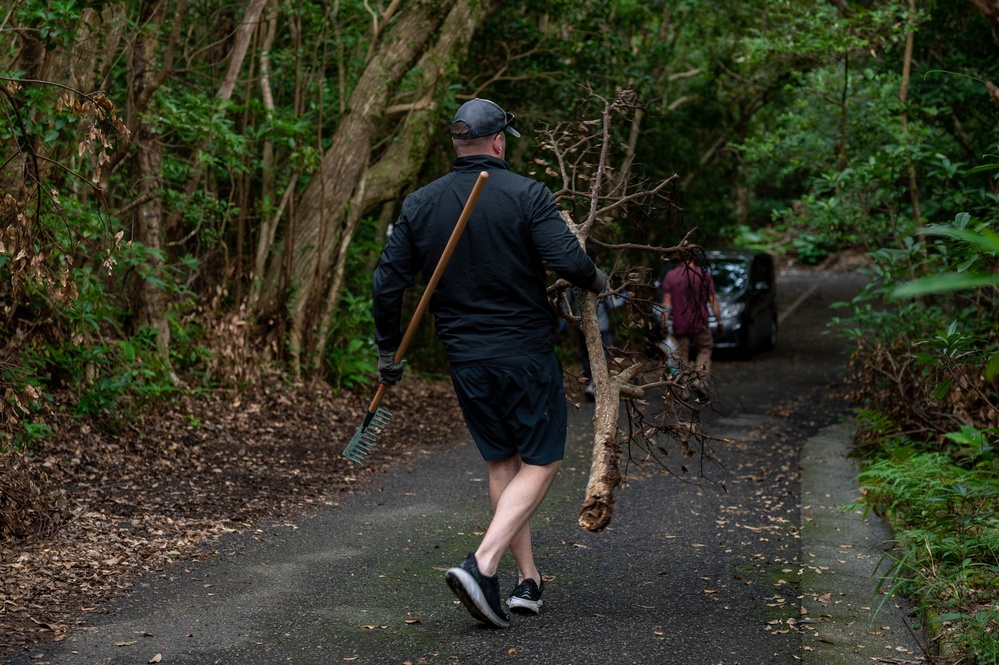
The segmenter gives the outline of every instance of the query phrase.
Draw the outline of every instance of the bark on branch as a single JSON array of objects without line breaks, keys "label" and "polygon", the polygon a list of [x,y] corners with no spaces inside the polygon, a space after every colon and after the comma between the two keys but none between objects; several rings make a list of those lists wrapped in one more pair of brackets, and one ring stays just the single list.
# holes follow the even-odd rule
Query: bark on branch
[{"label": "bark on branch", "polygon": [[[584,336],[594,394],[593,438],[590,473],[584,498],[579,511],[579,524],[590,532],[605,529],[612,519],[616,500],[615,492],[622,480],[621,460],[623,452],[636,444],[663,449],[664,444],[649,443],[660,433],[671,435],[686,459],[692,452],[690,441],[702,438],[696,411],[685,404],[687,419],[647,424],[642,409],[647,392],[662,389],[668,401],[674,394],[682,396],[682,381],[666,381],[664,358],[649,359],[645,354],[616,349],[610,363],[598,322],[597,310],[600,299],[616,296],[636,285],[648,294],[649,284],[628,284],[633,275],[648,275],[649,269],[626,270],[623,277],[612,275],[615,284],[624,283],[618,290],[602,294],[578,293],[579,317],[569,317],[580,324]],[[628,249],[662,255],[678,250],[689,251],[688,246],[664,248],[632,243],[610,243],[597,240],[602,225],[611,220],[625,226],[632,213],[645,206],[666,209],[667,187],[677,179],[676,175],[655,183],[634,183],[632,178],[630,145],[641,132],[642,108],[632,92],[625,91],[612,101],[591,92],[588,103],[596,107],[595,119],[565,123],[542,133],[542,146],[553,154],[552,164],[539,160],[550,175],[560,178],[561,186],[554,197],[583,215],[576,220],[569,211],[562,211],[567,224],[584,247],[590,242],[605,249],[605,254]],[[644,307],[631,292],[626,307],[632,310],[627,325],[635,324],[635,329],[648,329],[652,306]],[[623,433],[618,429],[624,403],[630,421],[636,417],[644,426]],[[630,130],[627,145],[615,141],[612,123],[622,120]],[[676,414],[678,409],[663,409],[663,413]],[[552,289],[558,292],[563,286],[557,282]]]}]

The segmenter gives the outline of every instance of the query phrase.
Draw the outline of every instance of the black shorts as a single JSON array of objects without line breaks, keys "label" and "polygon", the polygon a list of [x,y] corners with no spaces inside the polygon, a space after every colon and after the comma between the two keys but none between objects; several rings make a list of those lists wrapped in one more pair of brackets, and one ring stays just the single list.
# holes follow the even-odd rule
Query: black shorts
[{"label": "black shorts", "polygon": [[477,362],[464,363],[452,369],[452,381],[468,428],[484,460],[488,462],[502,461],[518,453],[525,464],[542,465],[562,460],[564,455],[567,421],[567,408],[562,377],[562,368],[555,354],[550,353],[487,359]]}]

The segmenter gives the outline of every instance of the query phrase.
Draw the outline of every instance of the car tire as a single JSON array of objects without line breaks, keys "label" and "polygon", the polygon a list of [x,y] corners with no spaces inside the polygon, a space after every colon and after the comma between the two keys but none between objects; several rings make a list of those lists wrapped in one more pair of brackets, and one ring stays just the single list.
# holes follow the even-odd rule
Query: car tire
[{"label": "car tire", "polygon": [[758,341],[758,335],[755,321],[751,323],[744,325],[739,340],[739,344],[737,351],[740,358],[744,360],[749,360],[753,357]]},{"label": "car tire", "polygon": [[764,350],[769,351],[775,350],[777,344],[778,332],[778,317],[776,312],[773,313],[768,336],[765,342]]}]

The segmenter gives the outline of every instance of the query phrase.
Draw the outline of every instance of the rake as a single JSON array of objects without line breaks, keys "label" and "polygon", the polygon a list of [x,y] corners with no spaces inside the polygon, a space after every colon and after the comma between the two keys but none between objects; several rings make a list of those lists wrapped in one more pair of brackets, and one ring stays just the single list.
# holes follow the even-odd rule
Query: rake
[{"label": "rake", "polygon": [[[430,298],[440,279],[474,208],[480,193],[488,177],[488,172],[482,171],[478,176],[467,201],[412,318],[396,351],[393,362],[397,364],[401,362],[410,343],[415,335],[419,322],[428,306]],[[386,427],[392,414],[380,406],[387,388],[384,383],[380,383],[362,423],[343,451],[342,456],[355,463],[360,464],[376,443],[380,434]]]}]

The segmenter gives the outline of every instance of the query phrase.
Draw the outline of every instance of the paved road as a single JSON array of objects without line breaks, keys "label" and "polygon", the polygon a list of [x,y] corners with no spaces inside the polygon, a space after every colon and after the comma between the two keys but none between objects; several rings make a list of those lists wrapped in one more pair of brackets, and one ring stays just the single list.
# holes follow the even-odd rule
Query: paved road
[{"label": "paved road", "polygon": [[[369,493],[347,497],[306,520],[263,526],[255,533],[223,540],[219,557],[142,580],[134,592],[61,643],[40,645],[7,663],[120,664],[155,662],[186,664],[479,663],[750,665],[797,663],[831,640],[814,640],[814,627],[802,622],[803,571],[815,561],[803,550],[800,459],[803,444],[841,419],[847,410],[836,377],[845,360],[839,339],[823,333],[831,302],[849,298],[859,281],[849,274],[821,277],[790,275],[780,282],[783,323],[777,351],[746,361],[719,359],[716,364],[722,398],[711,418],[711,434],[726,440],[715,451],[724,468],[711,468],[710,477],[726,486],[684,482],[649,468],[633,466],[610,528],[599,534],[586,533],[575,522],[588,471],[587,429],[593,408],[586,403],[573,415],[566,465],[535,520],[539,562],[548,582],[541,616],[516,618],[508,631],[489,630],[472,621],[444,584],[443,571],[473,549],[488,516],[484,469],[471,443],[463,442],[392,471]],[[500,571],[511,587],[515,570],[508,560]],[[813,519],[813,506],[806,506],[806,521]]]}]

